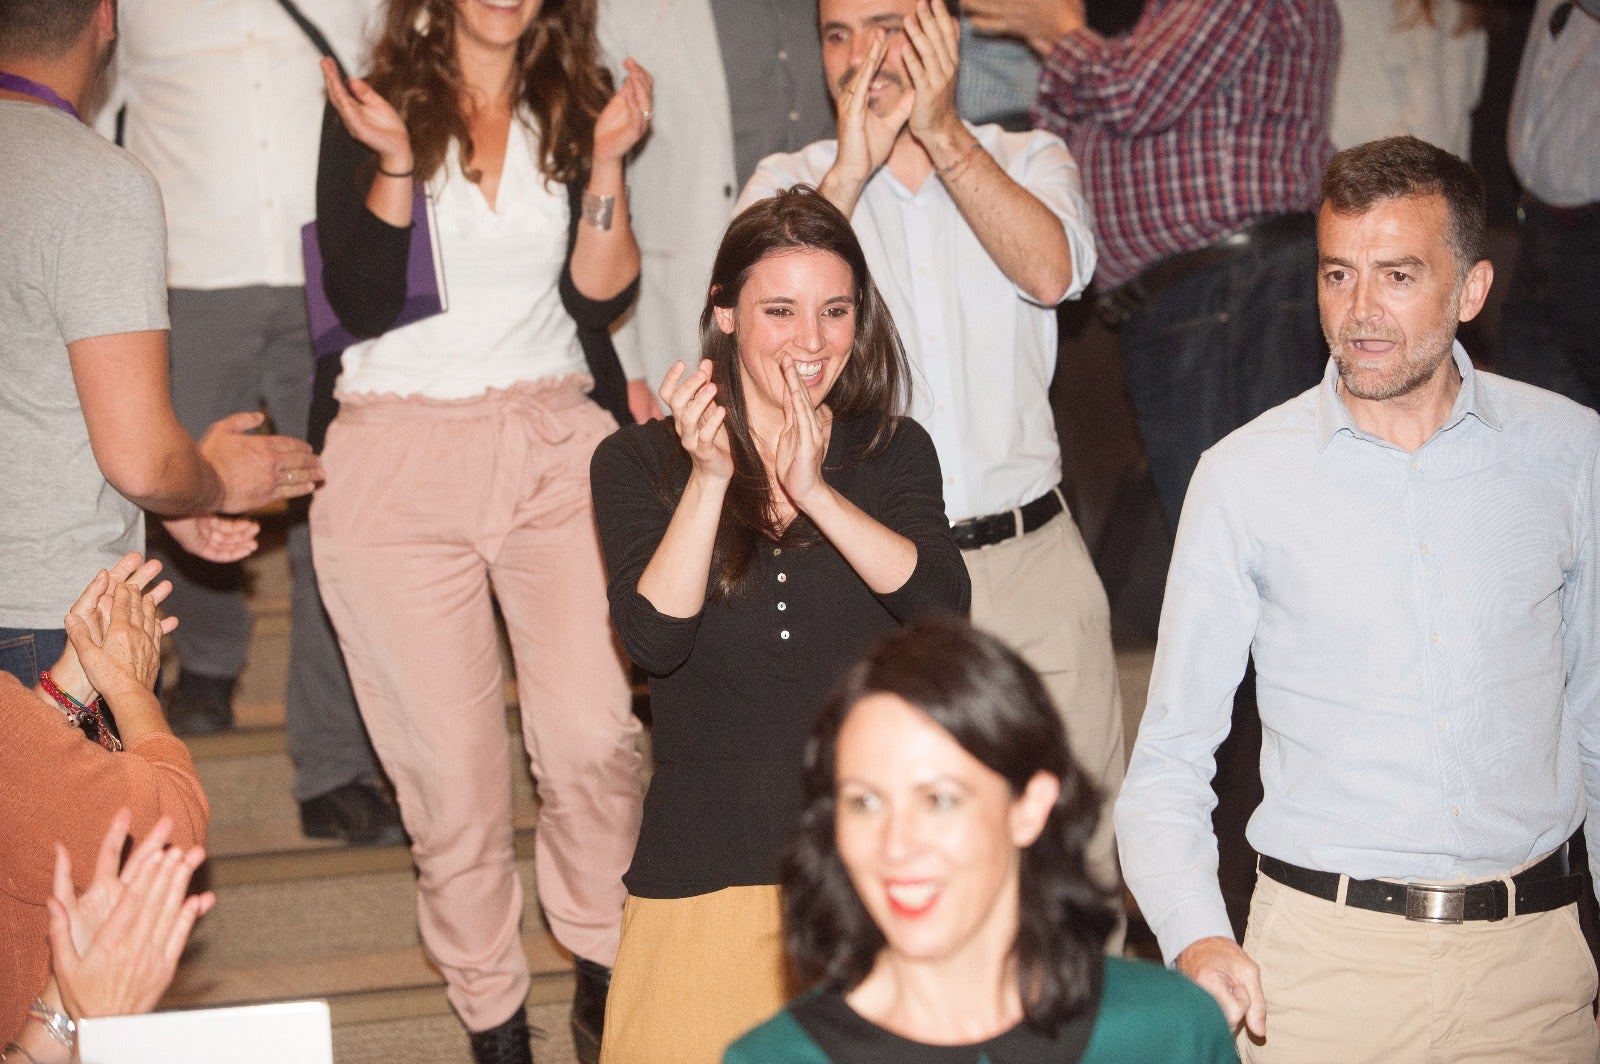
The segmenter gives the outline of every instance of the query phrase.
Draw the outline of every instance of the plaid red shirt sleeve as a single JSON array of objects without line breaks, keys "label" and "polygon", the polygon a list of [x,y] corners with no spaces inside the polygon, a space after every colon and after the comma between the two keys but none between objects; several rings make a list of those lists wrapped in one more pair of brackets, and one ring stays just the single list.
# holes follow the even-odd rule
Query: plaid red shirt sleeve
[{"label": "plaid red shirt sleeve", "polygon": [[1064,36],[1046,60],[1034,109],[1034,124],[1063,136],[1077,156],[1097,225],[1102,263],[1096,283],[1103,289],[1118,285],[1164,257],[1205,246],[1265,216],[1315,208],[1322,167],[1333,150],[1326,133],[1332,79],[1339,48],[1339,22],[1332,0],[1151,0],[1139,22],[1126,37],[1107,39],[1086,28]]}]

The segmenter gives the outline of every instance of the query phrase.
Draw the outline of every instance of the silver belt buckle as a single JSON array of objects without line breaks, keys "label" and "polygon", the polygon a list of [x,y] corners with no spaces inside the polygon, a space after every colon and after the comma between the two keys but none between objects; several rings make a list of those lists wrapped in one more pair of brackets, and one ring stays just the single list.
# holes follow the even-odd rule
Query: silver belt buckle
[{"label": "silver belt buckle", "polygon": [[1405,918],[1410,921],[1424,922],[1436,924],[1459,924],[1464,922],[1466,890],[1464,886],[1440,886],[1406,885]]}]

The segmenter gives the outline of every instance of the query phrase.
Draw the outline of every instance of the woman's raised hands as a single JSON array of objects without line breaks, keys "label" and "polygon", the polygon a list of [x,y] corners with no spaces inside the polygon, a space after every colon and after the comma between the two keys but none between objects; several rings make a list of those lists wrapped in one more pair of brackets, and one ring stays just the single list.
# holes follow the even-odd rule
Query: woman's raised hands
[{"label": "woman's raised hands", "polygon": [[817,492],[829,490],[821,475],[831,431],[832,413],[825,403],[813,406],[808,389],[800,377],[793,361],[785,356],[782,367],[786,388],[785,421],[777,441],[774,471],[783,490],[796,510],[809,513]]},{"label": "woman's raised hands", "polygon": [[726,409],[714,401],[718,389],[712,378],[713,364],[704,359],[693,373],[688,373],[686,365],[681,359],[670,368],[658,393],[671,412],[682,445],[693,461],[695,473],[700,476],[724,482],[732,479],[733,467],[729,439],[725,425]]},{"label": "woman's raised hands", "polygon": [[350,78],[347,87],[332,59],[323,58],[322,69],[329,100],[352,137],[378,154],[380,168],[392,175],[408,175],[415,164],[405,124],[392,105],[360,78]]},{"label": "woman's raised hands", "polygon": [[597,118],[594,133],[594,162],[619,162],[646,135],[653,112],[653,80],[647,71],[630,57],[624,64],[628,73],[622,85]]}]

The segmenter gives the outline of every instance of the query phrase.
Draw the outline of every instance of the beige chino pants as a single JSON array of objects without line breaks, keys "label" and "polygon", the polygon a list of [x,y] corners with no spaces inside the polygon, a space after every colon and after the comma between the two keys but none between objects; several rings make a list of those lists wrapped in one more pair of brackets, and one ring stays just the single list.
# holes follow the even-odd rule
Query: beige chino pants
[{"label": "beige chino pants", "polygon": [[364,721],[397,794],[419,872],[419,923],[426,953],[446,976],[448,997],[470,1031],[497,1026],[523,1002],[531,980],[519,934],[524,895],[515,867],[505,710],[492,599],[503,613],[514,655],[524,743],[541,799],[534,856],[539,900],[558,942],[575,954],[605,965],[614,963],[626,893],[621,878],[632,858],[641,811],[640,760],[629,683],[612,636],[588,480],[589,459],[615,423],[570,380],[530,383],[454,403],[389,397],[345,403],[329,433],[323,459],[328,478],[311,508],[313,550],[324,601],[337,630]]},{"label": "beige chino pants", "polygon": [[[1005,642],[1038,672],[1066,726],[1070,751],[1104,795],[1101,816],[1087,854],[1090,869],[1106,881],[1121,884],[1111,809],[1127,769],[1119,680],[1111,639],[1108,599],[1074,519],[1064,512],[1031,533],[988,547],[962,551],[972,584],[971,622]],[[1107,953],[1120,954],[1126,928],[1119,928],[1107,944]]]},{"label": "beige chino pants", "polygon": [[1267,1011],[1265,1043],[1241,1034],[1238,1044],[1243,1064],[1595,1064],[1598,1031],[1589,1007],[1596,991],[1596,968],[1578,925],[1576,906],[1489,922],[1436,925],[1344,906],[1296,891],[1261,874],[1253,896],[1243,947],[1261,968]]}]

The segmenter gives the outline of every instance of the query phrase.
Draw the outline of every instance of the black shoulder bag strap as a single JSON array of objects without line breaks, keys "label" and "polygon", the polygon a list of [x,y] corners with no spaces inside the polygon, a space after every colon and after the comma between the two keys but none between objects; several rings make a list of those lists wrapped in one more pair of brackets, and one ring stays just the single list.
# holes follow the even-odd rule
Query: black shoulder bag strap
[{"label": "black shoulder bag strap", "polygon": [[322,32],[299,8],[292,0],[276,0],[279,4],[322,55],[333,60],[343,81],[348,82],[349,76],[345,67]]},{"label": "black shoulder bag strap", "polygon": [[[314,375],[308,427],[308,439],[316,453],[321,453],[327,428],[338,412],[338,403],[334,396],[334,386],[340,370],[340,358],[322,358],[314,360]],[[320,54],[333,60],[343,82],[348,83],[349,75],[344,65],[321,30],[306,16],[292,0],[276,0],[283,9],[310,41]]]}]

